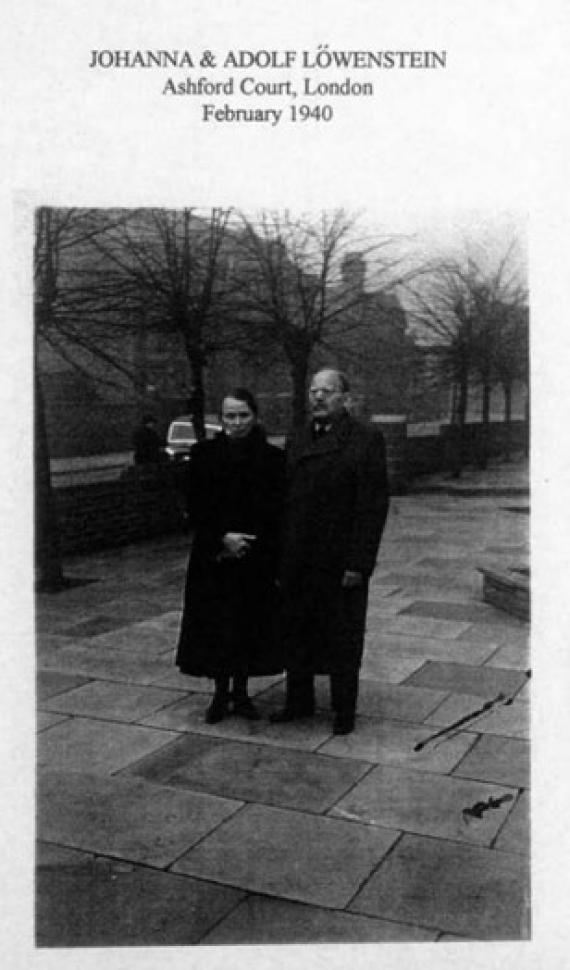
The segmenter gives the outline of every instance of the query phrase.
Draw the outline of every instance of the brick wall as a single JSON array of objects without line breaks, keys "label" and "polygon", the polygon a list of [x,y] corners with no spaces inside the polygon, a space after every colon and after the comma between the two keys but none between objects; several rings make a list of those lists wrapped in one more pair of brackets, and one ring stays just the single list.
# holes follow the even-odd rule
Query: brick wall
[{"label": "brick wall", "polygon": [[[450,467],[451,434],[449,426],[443,425],[439,434],[418,435],[408,434],[406,442],[406,464],[408,477],[412,479],[418,476],[446,470]],[[528,426],[524,420],[512,421],[508,432],[504,422],[491,422],[489,429],[488,453],[490,458],[501,456],[505,453],[507,433],[510,437],[510,447],[513,455],[528,450]],[[482,425],[478,422],[466,424],[463,454],[463,464],[468,465],[476,464],[480,456],[482,437]]]},{"label": "brick wall", "polygon": [[82,553],[102,548],[119,546],[154,536],[165,534],[183,529],[182,502],[176,481],[167,469],[158,473],[132,467],[121,480],[60,488],[55,492],[63,554]]},{"label": "brick wall", "polygon": [[[115,547],[154,536],[180,531],[185,528],[182,512],[184,485],[179,476],[184,471],[165,467],[157,471],[131,467],[120,480],[59,488],[55,490],[63,554],[83,553],[107,547]],[[392,492],[405,492],[406,483],[417,476],[446,470],[448,457],[445,427],[443,433],[404,436],[402,423],[397,422],[390,426],[385,417],[378,422],[387,436],[388,469]],[[468,426],[466,464],[476,462],[480,426]],[[525,422],[513,422],[512,431],[513,452],[520,451],[525,447],[527,432]],[[491,453],[501,453],[505,430],[502,424],[491,424]]]}]

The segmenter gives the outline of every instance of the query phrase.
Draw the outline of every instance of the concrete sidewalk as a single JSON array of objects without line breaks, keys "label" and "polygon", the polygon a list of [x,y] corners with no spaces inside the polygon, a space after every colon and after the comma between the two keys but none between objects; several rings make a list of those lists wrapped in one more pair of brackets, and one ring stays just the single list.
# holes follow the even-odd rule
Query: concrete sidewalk
[{"label": "concrete sidewalk", "polygon": [[444,474],[440,473],[422,476],[413,482],[410,491],[414,493],[423,492],[443,493],[453,495],[460,495],[464,497],[487,495],[496,497],[513,495],[529,496],[529,479],[528,458],[515,461],[490,461],[487,469],[481,469],[475,466],[468,466],[463,469],[459,478],[455,478],[449,473]]},{"label": "concrete sidewalk", "polygon": [[[525,939],[529,932],[529,679],[528,625],[482,602],[479,564],[528,561],[528,517],[512,512],[519,504],[491,490],[481,495],[415,494],[395,498],[372,585],[357,727],[348,737],[333,737],[326,680],[319,682],[319,709],[316,718],[288,725],[270,725],[266,716],[283,702],[283,682],[279,677],[249,682],[264,719],[251,723],[231,716],[214,727],[203,723],[209,683],[184,677],[172,666],[189,541],[181,536],[77,559],[66,565],[67,575],[91,581],[54,595],[38,597],[38,815],[37,940],[39,946],[76,946]],[[430,736],[494,700],[494,707],[438,739]]]}]

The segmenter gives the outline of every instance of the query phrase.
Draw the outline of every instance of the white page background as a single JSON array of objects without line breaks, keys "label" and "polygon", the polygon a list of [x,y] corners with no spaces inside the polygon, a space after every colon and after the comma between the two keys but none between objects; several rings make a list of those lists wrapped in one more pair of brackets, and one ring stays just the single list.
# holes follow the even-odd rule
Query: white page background
[{"label": "white page background", "polygon": [[[568,802],[566,797],[569,616],[566,494],[570,477],[567,391],[570,332],[567,253],[568,197],[564,166],[570,91],[565,51],[570,16],[561,2],[426,0],[264,3],[256,1],[105,0],[27,0],[4,13],[2,69],[7,121],[1,136],[7,174],[2,179],[4,379],[2,383],[4,563],[3,601],[4,661],[2,728],[4,863],[2,948],[9,967],[110,967],[231,966],[389,967],[564,967],[568,958]],[[31,855],[34,823],[34,783],[31,408],[31,293],[32,216],[35,205],[67,206],[230,205],[250,210],[271,207],[299,210],[342,206],[364,212],[372,224],[391,232],[421,232],[433,245],[457,242],[470,233],[488,231],[498,246],[529,219],[532,327],[534,668],[533,691],[533,941],[529,943],[196,948],[33,951]],[[335,99],[335,119],[326,125],[200,123],[199,98],[160,95],[167,74],[201,76],[206,71],[89,70],[93,49],[210,49],[220,56],[230,49],[315,50],[325,43],[338,50],[446,49],[446,70],[359,72],[377,88],[374,98]],[[265,79],[276,72],[250,71]]]}]

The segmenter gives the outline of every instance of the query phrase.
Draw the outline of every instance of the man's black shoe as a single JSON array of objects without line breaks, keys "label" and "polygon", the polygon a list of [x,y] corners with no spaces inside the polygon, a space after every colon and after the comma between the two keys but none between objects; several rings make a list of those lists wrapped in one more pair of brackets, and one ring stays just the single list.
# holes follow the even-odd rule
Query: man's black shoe
[{"label": "man's black shoe", "polygon": [[333,724],[333,735],[347,735],[353,731],[355,726],[355,720],[354,716],[341,715],[337,714],[335,717]]},{"label": "man's black shoe", "polygon": [[224,718],[228,711],[228,697],[215,695],[214,696],[210,704],[205,713],[205,722],[208,724],[214,724],[220,722]]},{"label": "man's black shoe", "polygon": [[238,716],[243,717],[249,720],[259,720],[261,716],[251,699],[247,696],[239,697],[234,696],[233,707],[234,714]]},{"label": "man's black shoe", "polygon": [[294,708],[286,707],[281,710],[273,713],[269,717],[270,723],[288,723],[303,718],[312,716],[314,713],[314,709],[306,708]]}]

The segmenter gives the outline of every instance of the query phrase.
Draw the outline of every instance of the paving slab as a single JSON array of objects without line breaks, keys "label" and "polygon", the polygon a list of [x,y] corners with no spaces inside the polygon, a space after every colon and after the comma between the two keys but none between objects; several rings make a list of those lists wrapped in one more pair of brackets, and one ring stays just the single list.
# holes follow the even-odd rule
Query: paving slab
[{"label": "paving slab", "polygon": [[370,599],[367,615],[367,625],[370,626],[374,625],[376,620],[387,618],[404,613],[409,606],[415,601],[409,597],[405,597],[394,594],[393,596],[380,598],[376,601]]},{"label": "paving slab", "polygon": [[370,596],[374,601],[389,598],[393,595],[401,593],[401,586],[385,584],[379,573],[375,572],[372,576],[370,582]]},{"label": "paving slab", "polygon": [[513,809],[510,813],[495,842],[495,848],[502,851],[520,853],[528,856],[530,845],[530,796],[528,791],[523,791]]},{"label": "paving slab", "polygon": [[[432,584],[423,579],[416,579],[409,575],[405,591],[399,586],[399,593],[415,600],[423,599],[432,602],[458,604],[478,604],[480,600],[479,594],[475,589],[465,590],[455,587],[450,588],[447,582],[443,585]],[[467,630],[465,635],[461,634],[457,639],[461,640],[463,636],[469,635]]]},{"label": "paving slab", "polygon": [[52,851],[45,857],[40,847],[37,872],[36,943],[38,947],[85,947],[185,945],[197,943],[207,931],[239,904],[244,894],[240,891],[127,863],[90,856],[64,849],[57,859]]},{"label": "paving slab", "polygon": [[[58,630],[42,630],[41,627],[36,626],[35,634],[36,646],[36,650],[56,650],[60,647],[65,647],[72,643],[76,643],[82,637],[74,636],[70,637]],[[81,618],[84,619],[89,619],[90,613],[84,613]],[[69,623],[68,615],[65,620]]]},{"label": "paving slab", "polygon": [[[398,684],[387,684],[359,677],[358,712],[362,716],[420,722],[448,696],[446,692],[402,686]],[[328,678],[318,677],[315,680],[315,697],[317,709],[327,711],[331,709],[330,691]],[[263,693],[263,700],[277,709],[285,703],[285,684],[281,683],[270,688]]]},{"label": "paving slab", "polygon": [[76,687],[89,682],[89,678],[78,675],[69,674],[58,670],[50,670],[40,669],[37,673],[37,699],[41,702],[49,698],[66,692]]},{"label": "paving slab", "polygon": [[164,624],[160,619],[137,622],[132,622],[117,629],[91,637],[91,641],[89,645],[98,650],[111,650],[120,653],[126,653],[130,656],[142,657],[150,659],[172,649],[175,645],[177,636],[168,623]]},{"label": "paving slab", "polygon": [[383,580],[387,583],[400,585],[403,595],[410,596],[418,596],[421,590],[427,586],[442,589],[455,598],[459,595],[470,596],[480,591],[481,583],[481,576],[473,569],[455,570],[444,573],[434,568],[413,566],[406,569],[393,569],[382,574]]},{"label": "paving slab", "polygon": [[390,684],[398,684],[407,681],[412,674],[424,667],[424,658],[419,656],[387,656],[365,648],[361,670],[361,674],[364,678]]},{"label": "paving slab", "polygon": [[457,663],[428,661],[422,668],[411,675],[406,682],[412,686],[451,691],[463,694],[472,694],[489,700],[495,697],[501,692],[510,696],[520,689],[526,678],[522,672],[501,668],[471,666]]},{"label": "paving slab", "polygon": [[530,751],[529,742],[524,740],[487,735],[479,737],[474,746],[454,772],[457,776],[501,783],[518,787],[528,787],[530,779]]},{"label": "paving slab", "polygon": [[[404,615],[411,615],[435,619],[441,619],[451,621],[508,626],[508,619],[495,608],[486,604],[447,602],[435,600],[426,600],[418,599],[411,603],[402,611]],[[468,631],[462,631],[466,637]]]},{"label": "paving slab", "polygon": [[[172,871],[187,873],[260,893],[302,901],[329,908],[341,908],[347,905],[362,883],[398,839],[397,832],[349,822],[258,805],[249,805],[176,862]],[[292,846],[302,847],[300,852],[291,852]]]},{"label": "paving slab", "polygon": [[402,720],[410,722],[419,722],[442,701],[445,696],[444,692],[404,686],[397,684],[383,684],[360,677],[358,703],[358,710],[362,715],[372,717],[380,717],[387,720]]},{"label": "paving slab", "polygon": [[63,628],[70,626],[73,619],[77,622],[89,620],[91,617],[89,613],[85,611],[75,618],[71,617],[59,608],[57,610],[51,609],[47,610],[39,603],[36,612],[35,620],[36,636],[43,638],[54,636],[61,635]]},{"label": "paving slab", "polygon": [[155,783],[174,787],[207,792],[248,802],[255,802],[316,813],[323,813],[340,799],[370,768],[369,763],[342,761],[304,752],[284,749],[277,755],[270,747],[212,738],[190,736],[181,738],[161,751],[138,762],[128,773]]},{"label": "paving slab", "polygon": [[523,686],[516,694],[516,701],[522,703],[529,704],[531,700],[531,682],[527,679]]},{"label": "paving slab", "polygon": [[408,532],[404,532],[399,528],[394,529],[390,537],[392,544],[396,544],[401,547],[409,546],[412,551],[418,548],[423,550],[425,548],[430,549],[441,540],[435,531],[427,529],[420,532],[416,527],[410,527]]},{"label": "paving slab", "polygon": [[128,595],[122,597],[108,600],[105,604],[104,611],[101,615],[92,617],[90,622],[86,620],[76,624],[71,624],[65,628],[68,635],[90,636],[114,630],[136,622],[140,622],[160,615],[166,612],[163,598],[157,598]]},{"label": "paving slab", "polygon": [[[202,693],[206,695],[213,694],[214,686],[212,679],[204,678],[192,677],[182,674],[173,662],[165,666],[162,674],[152,681],[153,686],[159,687],[163,689],[182,691],[190,693]],[[164,660],[164,655],[160,657]]]},{"label": "paving slab", "polygon": [[67,720],[67,716],[63,715],[49,713],[38,711],[36,719],[36,730],[39,732],[46,730],[63,721]]},{"label": "paving slab", "polygon": [[396,564],[400,562],[412,562],[424,554],[422,549],[410,548],[401,544],[399,538],[391,539],[385,533],[378,559],[379,565],[383,567],[389,566],[393,563]]},{"label": "paving slab", "polygon": [[[529,738],[530,722],[528,705],[515,702],[509,705],[502,704],[480,717],[461,726],[463,731],[487,734],[493,734],[508,737]],[[473,695],[453,694],[425,719],[425,723],[437,726],[447,726],[461,718],[481,709],[481,698]]]},{"label": "paving slab", "polygon": [[473,530],[464,530],[462,538],[470,540],[470,547],[467,551],[464,544],[458,537],[458,546],[463,551],[458,555],[453,555],[451,549],[449,554],[440,557],[434,556],[422,557],[418,564],[423,569],[432,570],[440,574],[452,574],[457,570],[461,570],[471,565],[472,551],[472,546],[474,541]]},{"label": "paving slab", "polygon": [[36,640],[35,644],[36,650],[36,659],[41,663],[42,656],[47,655],[55,654],[63,647],[68,647],[82,641],[79,638],[66,636],[59,633],[44,633],[36,631]]},{"label": "paving slab", "polygon": [[130,621],[118,615],[111,615],[101,613],[78,622],[62,624],[60,628],[60,632],[68,637],[79,638],[87,638],[110,632],[127,625]]},{"label": "paving slab", "polygon": [[355,731],[351,735],[334,737],[322,745],[318,751],[331,756],[345,758],[355,758],[376,763],[409,767],[424,772],[433,772],[437,774],[445,774],[451,771],[465,755],[476,740],[474,735],[458,734],[441,746],[428,745],[419,751],[414,750],[417,743],[426,739],[433,732],[421,725],[389,720],[358,718]]},{"label": "paving slab", "polygon": [[163,746],[176,737],[174,733],[140,726],[72,717],[40,734],[37,747],[37,762],[40,767],[48,765],[52,768],[72,772],[82,772],[86,770],[108,774],[123,768],[147,754]]},{"label": "paving slab", "polygon": [[38,836],[41,840],[100,854],[162,868],[166,867],[241,807],[242,803],[205,794],[159,787],[135,778],[106,777],[98,775],[48,771],[40,773],[38,783]]},{"label": "paving slab", "polygon": [[498,649],[486,662],[486,666],[493,667],[501,667],[506,669],[527,670],[531,667],[531,652],[529,646],[522,646],[519,644],[506,644]]},{"label": "paving slab", "polygon": [[495,643],[498,648],[506,646],[515,646],[522,650],[528,648],[530,631],[528,622],[520,621],[510,614],[504,613],[504,623],[473,625],[463,634],[458,637],[459,643],[463,640],[491,642]]},{"label": "paving slab", "polygon": [[331,736],[332,724],[330,719],[320,715],[286,724],[271,724],[267,719],[271,711],[276,709],[273,704],[264,704],[262,698],[255,703],[263,717],[258,721],[252,721],[230,714],[221,722],[211,725],[205,723],[204,716],[209,700],[202,694],[193,694],[167,707],[145,719],[142,723],[149,726],[181,732],[201,734],[205,735],[286,748],[314,750]]},{"label": "paving slab", "polygon": [[481,664],[494,655],[497,649],[496,645],[491,642],[470,642],[464,641],[460,643],[454,639],[438,639],[431,637],[414,635],[406,636],[382,631],[382,624],[376,626],[375,632],[368,635],[366,645],[370,647],[371,652],[378,653],[387,659],[412,658],[427,660],[447,661],[476,666]]},{"label": "paving slab", "polygon": [[[374,769],[331,809],[329,814],[394,829],[474,844],[490,846],[514,805],[518,793],[516,789],[460,780],[454,777],[439,777],[423,772],[383,766]],[[497,809],[485,811],[480,818],[462,814],[464,810],[490,798],[501,799],[505,798]]]},{"label": "paving slab", "polygon": [[384,619],[383,625],[387,634],[394,633],[399,635],[454,640],[468,629],[469,624],[451,621],[404,615],[400,615]]},{"label": "paving slab", "polygon": [[249,896],[201,940],[201,944],[272,944],[363,943],[434,942],[438,934],[411,925],[381,920],[284,900],[258,896]]},{"label": "paving slab", "polygon": [[107,681],[92,680],[87,684],[58,695],[42,703],[42,710],[61,712],[88,718],[127,722],[137,721],[171,703],[186,696],[183,691],[175,692],[157,687],[115,683]]},{"label": "paving slab", "polygon": [[350,905],[351,911],[388,919],[395,919],[480,940],[511,940],[528,939],[529,882],[528,864],[521,857],[483,848],[413,835],[405,835]]},{"label": "paving slab", "polygon": [[151,684],[166,673],[170,665],[160,658],[152,659],[138,657],[135,651],[127,652],[100,648],[92,644],[88,647],[84,646],[64,647],[53,657],[47,657],[42,660],[43,668],[66,671],[86,678],[117,681],[126,683]]}]

